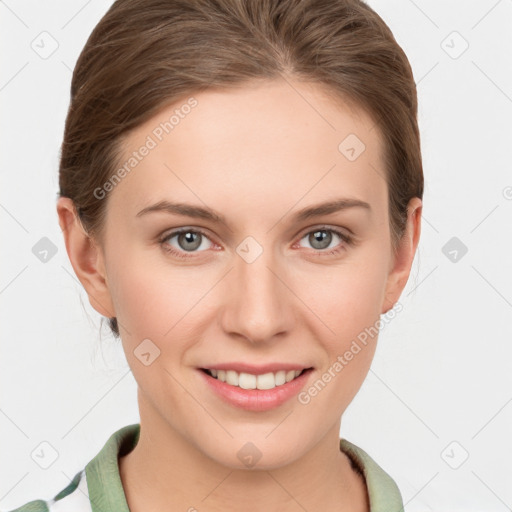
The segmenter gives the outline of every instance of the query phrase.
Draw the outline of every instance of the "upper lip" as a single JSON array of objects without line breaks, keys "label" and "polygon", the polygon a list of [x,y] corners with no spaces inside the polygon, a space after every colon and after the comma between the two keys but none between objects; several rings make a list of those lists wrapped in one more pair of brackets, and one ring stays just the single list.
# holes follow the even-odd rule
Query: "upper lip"
[{"label": "upper lip", "polygon": [[286,363],[277,363],[277,362],[260,365],[256,365],[240,362],[233,362],[229,363],[222,363],[205,366],[200,368],[212,370],[233,370],[239,373],[247,373],[257,375],[268,373],[274,373],[279,371],[302,370],[310,368],[312,367],[309,365]]}]

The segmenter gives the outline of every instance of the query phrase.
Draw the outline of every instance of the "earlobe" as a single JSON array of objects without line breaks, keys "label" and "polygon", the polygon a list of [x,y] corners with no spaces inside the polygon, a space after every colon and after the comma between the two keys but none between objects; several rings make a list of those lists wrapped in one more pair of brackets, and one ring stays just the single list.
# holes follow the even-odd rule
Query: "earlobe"
[{"label": "earlobe", "polygon": [[69,198],[62,197],[57,200],[57,211],[60,225],[64,238],[67,253],[75,273],[88,294],[90,304],[100,314],[107,317],[114,317],[115,313],[107,283],[102,251],[92,238],[85,231],[79,218],[73,201]]},{"label": "earlobe", "polygon": [[420,198],[414,197],[409,201],[408,208],[408,215],[406,228],[392,261],[392,267],[388,276],[385,294],[385,299],[383,302],[381,314],[388,312],[398,300],[408,280],[421,233],[421,222],[422,202]]}]

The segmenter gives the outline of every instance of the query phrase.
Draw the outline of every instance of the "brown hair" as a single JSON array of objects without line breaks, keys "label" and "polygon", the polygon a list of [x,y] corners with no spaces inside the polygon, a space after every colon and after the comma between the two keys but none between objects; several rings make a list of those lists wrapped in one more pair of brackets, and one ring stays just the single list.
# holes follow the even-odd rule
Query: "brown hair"
[{"label": "brown hair", "polygon": [[[89,234],[101,241],[107,201],[98,198],[94,191],[108,181],[118,166],[124,137],[163,108],[187,96],[207,89],[240,86],[248,80],[290,77],[318,84],[343,101],[353,103],[369,113],[383,135],[393,248],[398,246],[405,228],[409,199],[423,196],[423,175],[417,114],[416,86],[408,59],[384,21],[364,2],[357,0],[116,0],[91,33],[76,63],[71,84],[71,98],[61,151],[59,174],[60,196],[72,198],[82,224]],[[112,317],[110,327],[115,336],[119,336],[117,321]]]}]

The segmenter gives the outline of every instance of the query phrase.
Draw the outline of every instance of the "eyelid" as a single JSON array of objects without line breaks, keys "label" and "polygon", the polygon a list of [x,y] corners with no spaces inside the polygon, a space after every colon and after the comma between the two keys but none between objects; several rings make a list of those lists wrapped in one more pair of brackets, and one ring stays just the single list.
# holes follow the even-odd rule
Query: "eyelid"
[{"label": "eyelid", "polygon": [[[294,238],[300,237],[301,240],[305,235],[315,231],[326,230],[330,230],[334,232],[339,232],[348,238],[356,237],[355,236],[354,232],[348,228],[344,228],[325,224],[321,224],[305,228],[297,234]],[[214,242],[213,238],[208,231],[203,228],[192,226],[183,226],[181,227],[173,228],[165,231],[160,235],[158,236],[158,240],[162,241],[183,232],[191,231],[200,233],[206,237],[211,241]],[[345,230],[349,233],[344,233]]]},{"label": "eyelid", "polygon": [[333,233],[338,236],[342,241],[333,248],[321,250],[313,248],[309,250],[320,256],[331,255],[349,247],[357,245],[357,236],[352,235],[352,231],[347,229],[348,233],[345,232],[343,228],[336,226],[330,226],[325,224],[306,228],[298,237],[297,241],[293,246],[298,245],[303,238],[308,235],[320,231],[327,231]]},{"label": "eyelid", "polygon": [[191,232],[199,233],[205,237],[211,242],[218,245],[208,231],[202,228],[197,227],[193,226],[184,226],[164,231],[161,235],[158,236],[158,240],[161,244],[166,240],[174,237],[182,233]]},{"label": "eyelid", "polygon": [[306,235],[313,232],[325,230],[328,231],[332,231],[336,233],[339,233],[345,237],[350,238],[355,237],[355,235],[350,229],[337,226],[333,226],[326,224],[321,224],[309,227],[300,232],[299,237],[302,238]]}]

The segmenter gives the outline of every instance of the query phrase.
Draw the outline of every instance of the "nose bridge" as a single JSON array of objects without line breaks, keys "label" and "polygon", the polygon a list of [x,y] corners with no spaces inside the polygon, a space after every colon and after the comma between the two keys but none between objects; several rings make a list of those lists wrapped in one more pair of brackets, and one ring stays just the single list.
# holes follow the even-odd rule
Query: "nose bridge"
[{"label": "nose bridge", "polygon": [[286,296],[289,292],[281,280],[286,281],[285,276],[280,276],[279,264],[274,256],[274,252],[271,247],[265,248],[254,238],[249,236],[240,243],[236,250],[237,254],[234,271],[229,286],[225,327],[227,331],[236,332],[240,334],[254,342],[267,340],[286,329],[288,300]]}]

